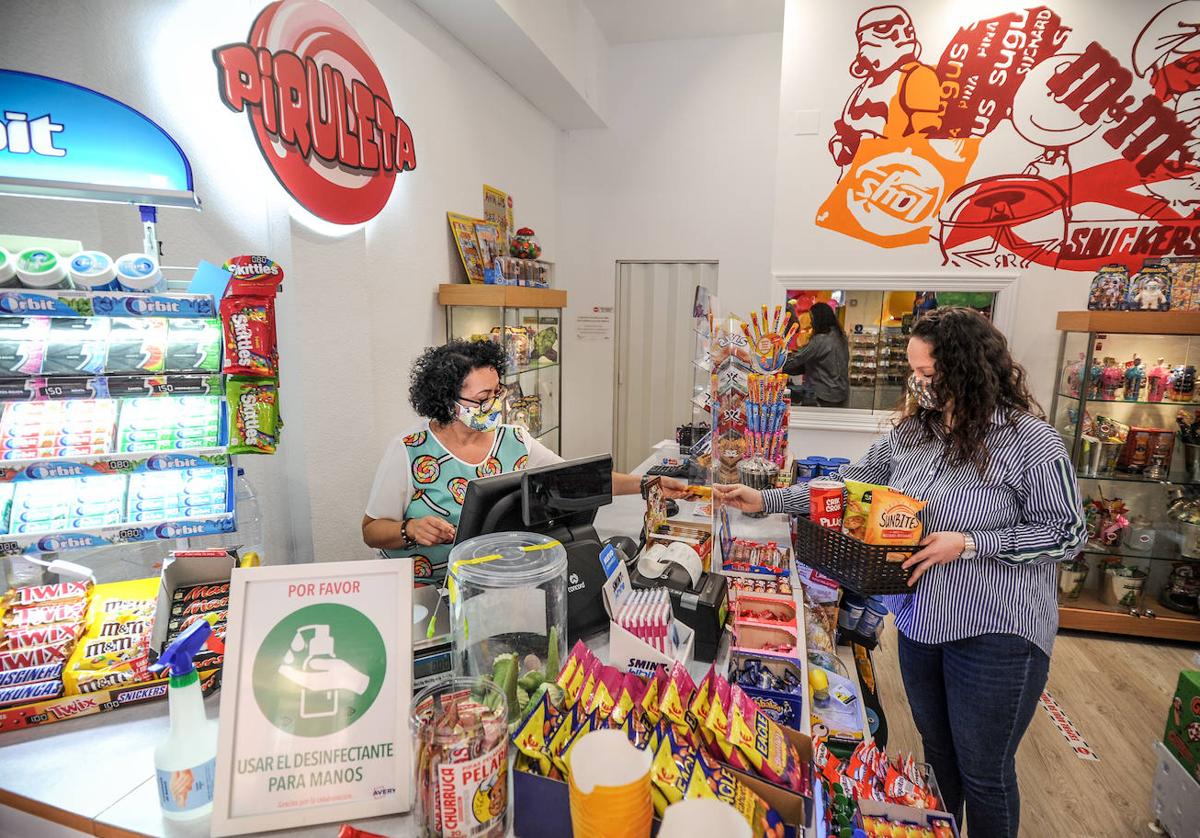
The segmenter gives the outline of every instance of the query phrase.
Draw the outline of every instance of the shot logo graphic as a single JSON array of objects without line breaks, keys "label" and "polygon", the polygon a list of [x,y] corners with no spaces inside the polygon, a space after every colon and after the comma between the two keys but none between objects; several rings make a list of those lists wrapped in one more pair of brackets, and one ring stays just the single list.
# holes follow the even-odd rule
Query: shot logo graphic
[{"label": "shot logo graphic", "polygon": [[245,43],[228,44],[213,50],[220,96],[231,111],[246,112],[263,156],[282,186],[304,207],[322,219],[339,224],[357,224],[371,219],[382,210],[391,194],[396,174],[417,168],[412,130],[396,112],[381,74],[355,30],[334,9],[318,0],[276,0],[258,13]]},{"label": "shot logo graphic", "polygon": [[[1154,11],[1130,42],[1105,44],[1078,38],[1051,7],[1035,6],[968,23],[952,36],[935,65],[921,63],[920,24],[902,6],[875,6],[859,16],[854,32],[858,50],[848,72],[858,83],[848,97],[828,143],[839,181],[816,213],[815,224],[881,247],[939,244],[943,264],[970,267],[1024,268],[1031,264],[1088,272],[1115,261],[1135,271],[1147,257],[1200,255],[1200,0],[1177,0]],[[1028,144],[1028,163],[1021,169],[992,156]],[[981,158],[979,142],[995,133],[1004,136]],[[1076,169],[1075,159],[1087,161],[1086,168]]]},{"label": "shot logo graphic", "polygon": [[369,619],[356,609],[340,604],[317,604],[300,609],[281,620],[268,634],[255,656],[252,674],[253,693],[259,708],[270,723],[286,733],[308,737],[329,735],[352,725],[366,713],[378,695],[386,673],[386,649],[380,633]]}]

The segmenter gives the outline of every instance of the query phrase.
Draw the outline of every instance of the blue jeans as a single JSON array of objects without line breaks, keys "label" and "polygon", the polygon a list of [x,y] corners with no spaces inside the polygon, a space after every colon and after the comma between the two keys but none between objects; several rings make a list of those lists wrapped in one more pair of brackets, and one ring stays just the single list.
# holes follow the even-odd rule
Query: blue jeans
[{"label": "blue jeans", "polygon": [[1048,676],[1049,658],[1038,646],[1014,634],[990,634],[932,646],[899,635],[899,663],[912,714],[923,741],[925,760],[932,766],[948,811],[961,823],[965,803],[970,838],[1017,838],[1020,802],[1015,762],[1016,749],[1034,714]]}]

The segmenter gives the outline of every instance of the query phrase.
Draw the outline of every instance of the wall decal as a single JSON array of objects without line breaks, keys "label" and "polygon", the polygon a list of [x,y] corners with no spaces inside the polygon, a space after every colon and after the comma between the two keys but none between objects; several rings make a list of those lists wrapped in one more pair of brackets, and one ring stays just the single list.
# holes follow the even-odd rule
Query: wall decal
[{"label": "wall decal", "polygon": [[[1122,59],[1123,46],[1079,39],[1051,7],[1037,6],[970,23],[958,29],[935,64],[924,64],[916,24],[907,9],[895,5],[871,7],[859,17],[855,33],[857,52],[849,73],[860,82],[847,99],[827,148],[839,171],[837,184],[817,212],[816,224],[882,247],[937,246],[944,264],[967,267],[1022,268],[1034,264],[1089,273],[1113,261],[1137,269],[1144,259],[1167,255],[1200,255],[1200,1],[1178,0],[1145,18]],[[1026,148],[1028,161],[1023,167],[1001,162],[1016,147]]]}]

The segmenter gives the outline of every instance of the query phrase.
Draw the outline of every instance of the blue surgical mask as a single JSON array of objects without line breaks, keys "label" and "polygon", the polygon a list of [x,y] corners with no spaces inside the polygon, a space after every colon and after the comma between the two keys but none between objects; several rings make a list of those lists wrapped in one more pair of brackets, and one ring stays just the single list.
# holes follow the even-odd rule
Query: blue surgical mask
[{"label": "blue surgical mask", "polygon": [[469,408],[457,403],[457,418],[471,429],[482,432],[488,432],[496,429],[501,423],[501,400],[497,398]]},{"label": "blue surgical mask", "polygon": [[928,410],[939,410],[940,405],[935,394],[930,380],[917,376],[915,372],[908,377],[907,388],[910,395],[920,408]]}]

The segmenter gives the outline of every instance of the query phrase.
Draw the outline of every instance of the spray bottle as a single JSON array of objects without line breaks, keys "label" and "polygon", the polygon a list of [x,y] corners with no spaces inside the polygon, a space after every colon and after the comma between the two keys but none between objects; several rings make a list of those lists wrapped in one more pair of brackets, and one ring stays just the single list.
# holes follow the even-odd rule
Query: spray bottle
[{"label": "spray bottle", "polygon": [[164,817],[174,820],[191,820],[211,813],[215,783],[215,763],[217,748],[217,723],[206,718],[198,675],[193,664],[193,657],[205,644],[212,630],[208,621],[200,620],[180,634],[165,650],[151,670],[158,671],[170,667],[168,692],[170,728],[167,738],[155,748],[154,758],[160,802]]}]

